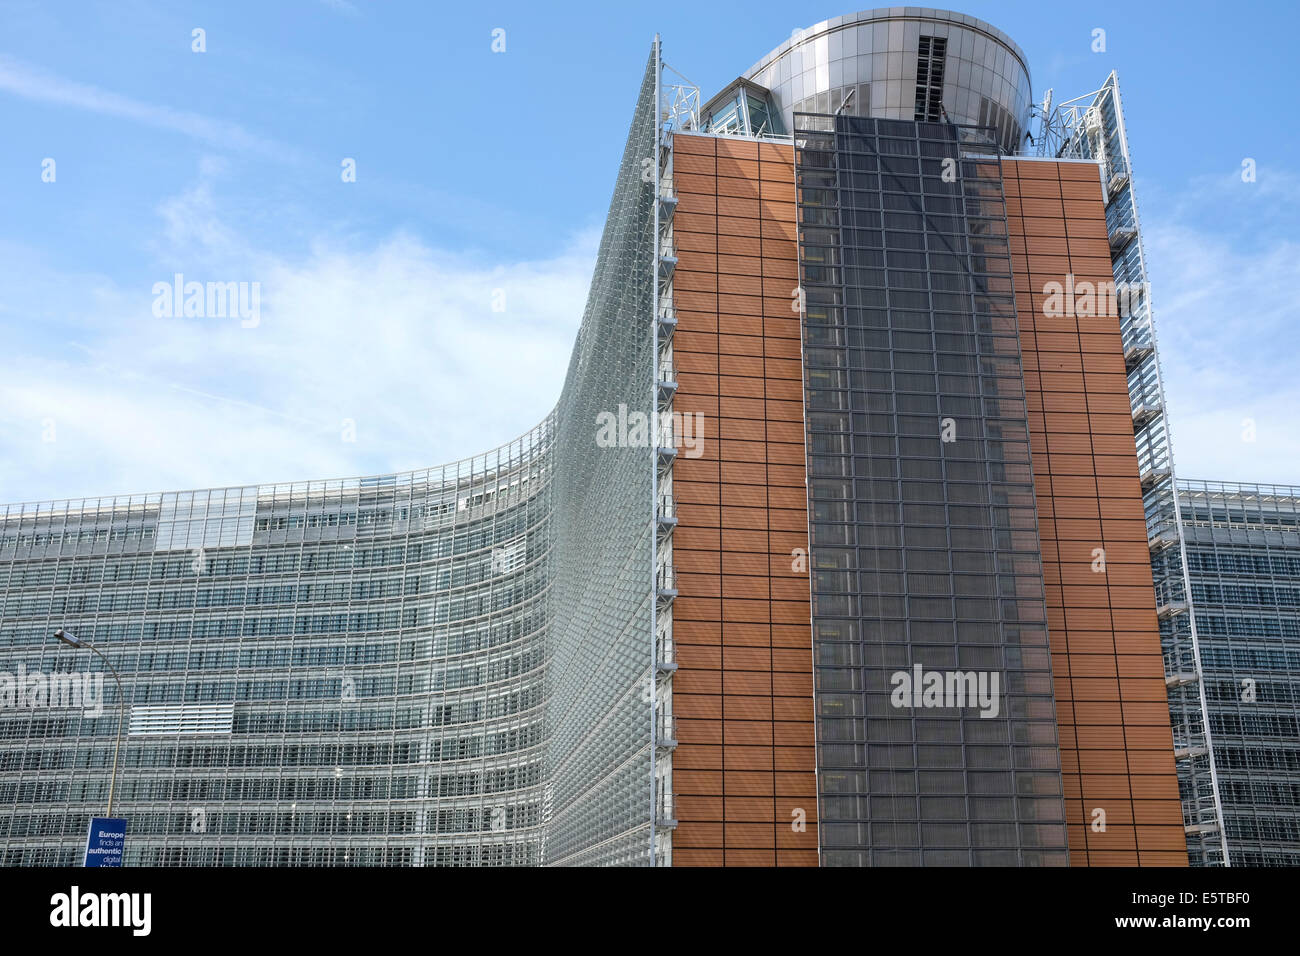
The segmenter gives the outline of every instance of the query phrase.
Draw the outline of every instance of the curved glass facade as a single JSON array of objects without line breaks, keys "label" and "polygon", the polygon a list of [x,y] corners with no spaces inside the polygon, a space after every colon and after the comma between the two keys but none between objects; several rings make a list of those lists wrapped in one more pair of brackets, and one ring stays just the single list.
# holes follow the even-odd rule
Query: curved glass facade
[{"label": "curved glass facade", "polygon": [[[552,418],[530,433],[494,451],[437,469],[371,478],[26,505],[6,509],[0,543],[1,643],[8,667],[48,676],[98,664],[49,638],[59,626],[106,649],[123,680],[129,723],[115,799],[130,821],[128,865],[509,864],[541,860],[543,715]],[[106,800],[116,727],[117,691],[106,676],[101,716],[41,706],[0,710],[0,800],[5,864],[74,864],[86,818]]]},{"label": "curved glass facade", "polygon": [[[501,448],[439,468],[367,478],[0,506],[0,864],[70,866],[79,862],[87,822],[108,801],[119,703],[125,699],[127,727],[113,808],[128,819],[126,865],[523,865],[545,863],[648,863],[654,860],[654,671],[658,562],[655,514],[660,435],[657,429],[602,442],[601,414],[650,418],[658,394],[655,243],[657,179],[644,180],[642,157],[655,155],[658,49],[647,64],[586,310],[558,407],[535,429]],[[122,678],[122,696],[94,656],[51,639],[61,627],[104,650]]]}]

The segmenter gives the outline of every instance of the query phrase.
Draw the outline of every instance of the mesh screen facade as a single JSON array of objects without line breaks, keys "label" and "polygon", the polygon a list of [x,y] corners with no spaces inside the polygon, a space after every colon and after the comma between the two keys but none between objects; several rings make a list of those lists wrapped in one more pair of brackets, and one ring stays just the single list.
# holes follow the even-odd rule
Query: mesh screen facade
[{"label": "mesh screen facade", "polygon": [[[644,159],[655,157],[657,52],[647,64],[600,248],[587,309],[557,413],[551,655],[548,679],[548,863],[650,863],[653,843],[653,722],[655,643],[655,476],[659,435],[651,428],[655,401],[655,182],[643,179]],[[600,442],[596,423],[601,415],[619,416],[620,408],[629,413],[626,440]],[[644,436],[635,435],[634,412],[647,420]]]},{"label": "mesh screen facade", "polygon": [[[822,863],[826,865],[1063,865],[1067,862],[1065,821],[1024,391],[999,163],[997,152],[959,141],[957,128],[944,124],[796,114],[801,268],[805,305],[805,375],[813,642],[816,673]],[[932,673],[986,680],[991,691],[979,708],[973,696],[922,696],[918,684]]]}]

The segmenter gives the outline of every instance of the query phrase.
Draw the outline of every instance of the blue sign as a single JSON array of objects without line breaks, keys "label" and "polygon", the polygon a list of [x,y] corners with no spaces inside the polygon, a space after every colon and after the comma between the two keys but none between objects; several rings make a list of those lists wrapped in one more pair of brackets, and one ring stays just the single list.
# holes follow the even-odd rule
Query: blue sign
[{"label": "blue sign", "polygon": [[125,818],[107,818],[93,817],[90,822],[84,863],[84,867],[121,867],[127,822]]}]

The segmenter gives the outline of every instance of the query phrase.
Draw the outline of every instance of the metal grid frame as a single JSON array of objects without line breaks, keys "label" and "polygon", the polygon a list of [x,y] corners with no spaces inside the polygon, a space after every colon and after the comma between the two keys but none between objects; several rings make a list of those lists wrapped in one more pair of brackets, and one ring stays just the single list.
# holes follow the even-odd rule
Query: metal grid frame
[{"label": "metal grid frame", "polygon": [[1150,546],[1168,694],[1190,861],[1194,865],[1231,865],[1209,714],[1203,682],[1196,617],[1186,563],[1186,544],[1175,485],[1175,471],[1137,203],[1132,181],[1132,166],[1117,74],[1113,70],[1100,90],[1053,105],[1050,91],[1040,114],[1042,125],[1037,142],[1040,155],[1095,160],[1101,165],[1115,288],[1137,290],[1120,321]]},{"label": "metal grid frame", "polygon": [[655,859],[654,780],[656,573],[649,556],[656,555],[657,441],[606,448],[596,444],[598,416],[621,411],[654,412],[658,385],[656,300],[657,260],[662,258],[657,232],[659,200],[660,61],[657,39],[645,68],[598,255],[586,309],[557,412],[551,593],[552,618],[548,633],[546,822],[543,861],[549,865],[652,865]]}]

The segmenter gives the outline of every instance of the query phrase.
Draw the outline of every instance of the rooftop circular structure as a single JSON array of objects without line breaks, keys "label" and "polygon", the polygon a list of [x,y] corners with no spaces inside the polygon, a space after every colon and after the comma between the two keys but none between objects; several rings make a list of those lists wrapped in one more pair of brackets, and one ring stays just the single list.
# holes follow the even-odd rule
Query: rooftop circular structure
[{"label": "rooftop circular structure", "polygon": [[836,17],[797,31],[742,75],[769,90],[787,129],[794,129],[794,112],[835,113],[908,120],[946,121],[964,125],[996,128],[997,141],[1007,153],[1020,151],[1032,101],[1030,71],[1025,53],[1007,34],[988,23],[960,13],[921,7],[890,7]]}]

